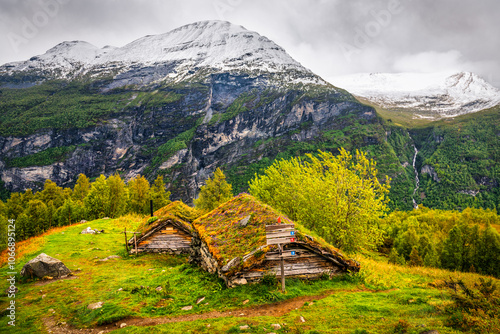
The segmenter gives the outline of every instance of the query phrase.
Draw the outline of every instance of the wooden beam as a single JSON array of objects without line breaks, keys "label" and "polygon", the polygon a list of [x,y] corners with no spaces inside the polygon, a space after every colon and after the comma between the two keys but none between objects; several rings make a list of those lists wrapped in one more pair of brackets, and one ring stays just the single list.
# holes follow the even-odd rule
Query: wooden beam
[{"label": "wooden beam", "polygon": [[294,228],[294,224],[279,224],[275,225],[266,225],[266,232],[270,232],[282,229],[287,229]]},{"label": "wooden beam", "polygon": [[285,244],[295,242],[295,238],[293,236],[292,238],[288,237],[281,237],[283,238],[267,239],[267,245],[281,244]]},{"label": "wooden beam", "polygon": [[273,232],[267,232],[266,234],[266,238],[268,239],[280,237],[295,237],[295,231],[292,229],[288,229],[290,230],[281,230]]},{"label": "wooden beam", "polygon": [[279,249],[281,261],[280,260],[281,272],[281,278],[282,288],[282,292],[285,292],[285,275],[284,264],[284,260],[282,252],[282,247],[280,243],[279,245]]}]

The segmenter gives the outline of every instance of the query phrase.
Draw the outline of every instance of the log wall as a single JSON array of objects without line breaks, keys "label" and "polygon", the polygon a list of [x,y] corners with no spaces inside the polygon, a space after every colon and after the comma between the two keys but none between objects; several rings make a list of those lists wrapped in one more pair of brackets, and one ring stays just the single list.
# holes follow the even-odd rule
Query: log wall
[{"label": "log wall", "polygon": [[[285,251],[295,251],[296,255],[285,258],[284,265],[285,277],[295,276],[293,277],[314,278],[320,276],[325,272],[331,275],[339,274],[342,270],[333,263],[320,255],[301,247],[297,244],[292,247],[287,247]],[[260,266],[250,269],[238,275],[239,277],[244,278],[249,282],[259,280],[265,274],[273,274],[279,276],[281,275],[280,259],[278,251],[273,252],[267,252],[265,260]]]}]

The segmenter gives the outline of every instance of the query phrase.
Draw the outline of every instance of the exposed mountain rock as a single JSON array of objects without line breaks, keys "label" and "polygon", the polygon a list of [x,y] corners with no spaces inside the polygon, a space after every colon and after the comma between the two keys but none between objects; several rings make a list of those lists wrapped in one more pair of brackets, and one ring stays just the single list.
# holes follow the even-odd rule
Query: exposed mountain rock
[{"label": "exposed mountain rock", "polygon": [[[274,159],[281,152],[298,143],[310,141],[316,143],[325,131],[355,123],[379,124],[374,110],[359,103],[348,93],[329,84],[295,61],[280,47],[265,37],[227,22],[205,21],[184,26],[162,35],[144,37],[120,48],[107,47],[100,49],[85,42],[65,42],[27,61],[7,64],[0,68],[0,76],[4,130],[0,139],[0,176],[10,190],[19,191],[29,187],[39,189],[47,177],[62,185],[71,185],[80,172],[90,176],[120,172],[127,180],[140,173],[151,179],[158,174],[164,174],[174,197],[190,202],[206,178],[219,166],[240,171],[240,167]],[[367,143],[377,143],[378,139],[365,138]],[[249,177],[253,176],[253,169],[243,171]]]}]

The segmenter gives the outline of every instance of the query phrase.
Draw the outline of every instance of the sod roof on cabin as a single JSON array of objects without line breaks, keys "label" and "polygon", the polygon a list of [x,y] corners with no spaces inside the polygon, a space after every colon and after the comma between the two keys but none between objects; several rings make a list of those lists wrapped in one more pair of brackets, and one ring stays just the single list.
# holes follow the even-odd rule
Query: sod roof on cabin
[{"label": "sod roof on cabin", "polygon": [[143,234],[150,230],[155,228],[161,224],[170,221],[182,227],[188,231],[192,233],[194,230],[192,224],[193,221],[201,215],[199,211],[193,208],[192,208],[180,201],[175,201],[161,208],[154,212],[154,215],[157,219],[151,222],[151,217],[148,217],[143,220],[137,231],[143,233]]},{"label": "sod roof on cabin", "polygon": [[[351,270],[359,269],[358,263],[345,257],[339,250],[330,245],[322,239],[299,224],[294,222],[268,205],[264,204],[249,194],[243,193],[195,220],[193,225],[207,245],[210,251],[221,267],[233,259],[239,257],[243,262],[237,269],[247,268],[264,261],[266,252],[277,247],[277,245],[266,246],[266,236],[265,225],[277,225],[277,218],[281,217],[281,224],[295,224],[297,242],[305,244],[320,254],[324,254],[339,261]],[[240,222],[247,216],[251,217],[246,226],[241,226]],[[230,274],[234,274],[234,270]]]}]

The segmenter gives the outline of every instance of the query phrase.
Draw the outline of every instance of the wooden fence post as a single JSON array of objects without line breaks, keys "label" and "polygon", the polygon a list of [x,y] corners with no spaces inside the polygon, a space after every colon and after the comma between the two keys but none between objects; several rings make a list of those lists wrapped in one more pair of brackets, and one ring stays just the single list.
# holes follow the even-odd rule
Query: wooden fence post
[{"label": "wooden fence post", "polygon": [[281,276],[282,292],[285,292],[285,278],[284,263],[284,259],[282,251],[282,245],[280,244],[278,244],[279,248],[280,261],[281,271]]},{"label": "wooden fence post", "polygon": [[127,254],[129,251],[128,246],[128,242],[126,232],[126,228],[124,229],[125,243]]}]

